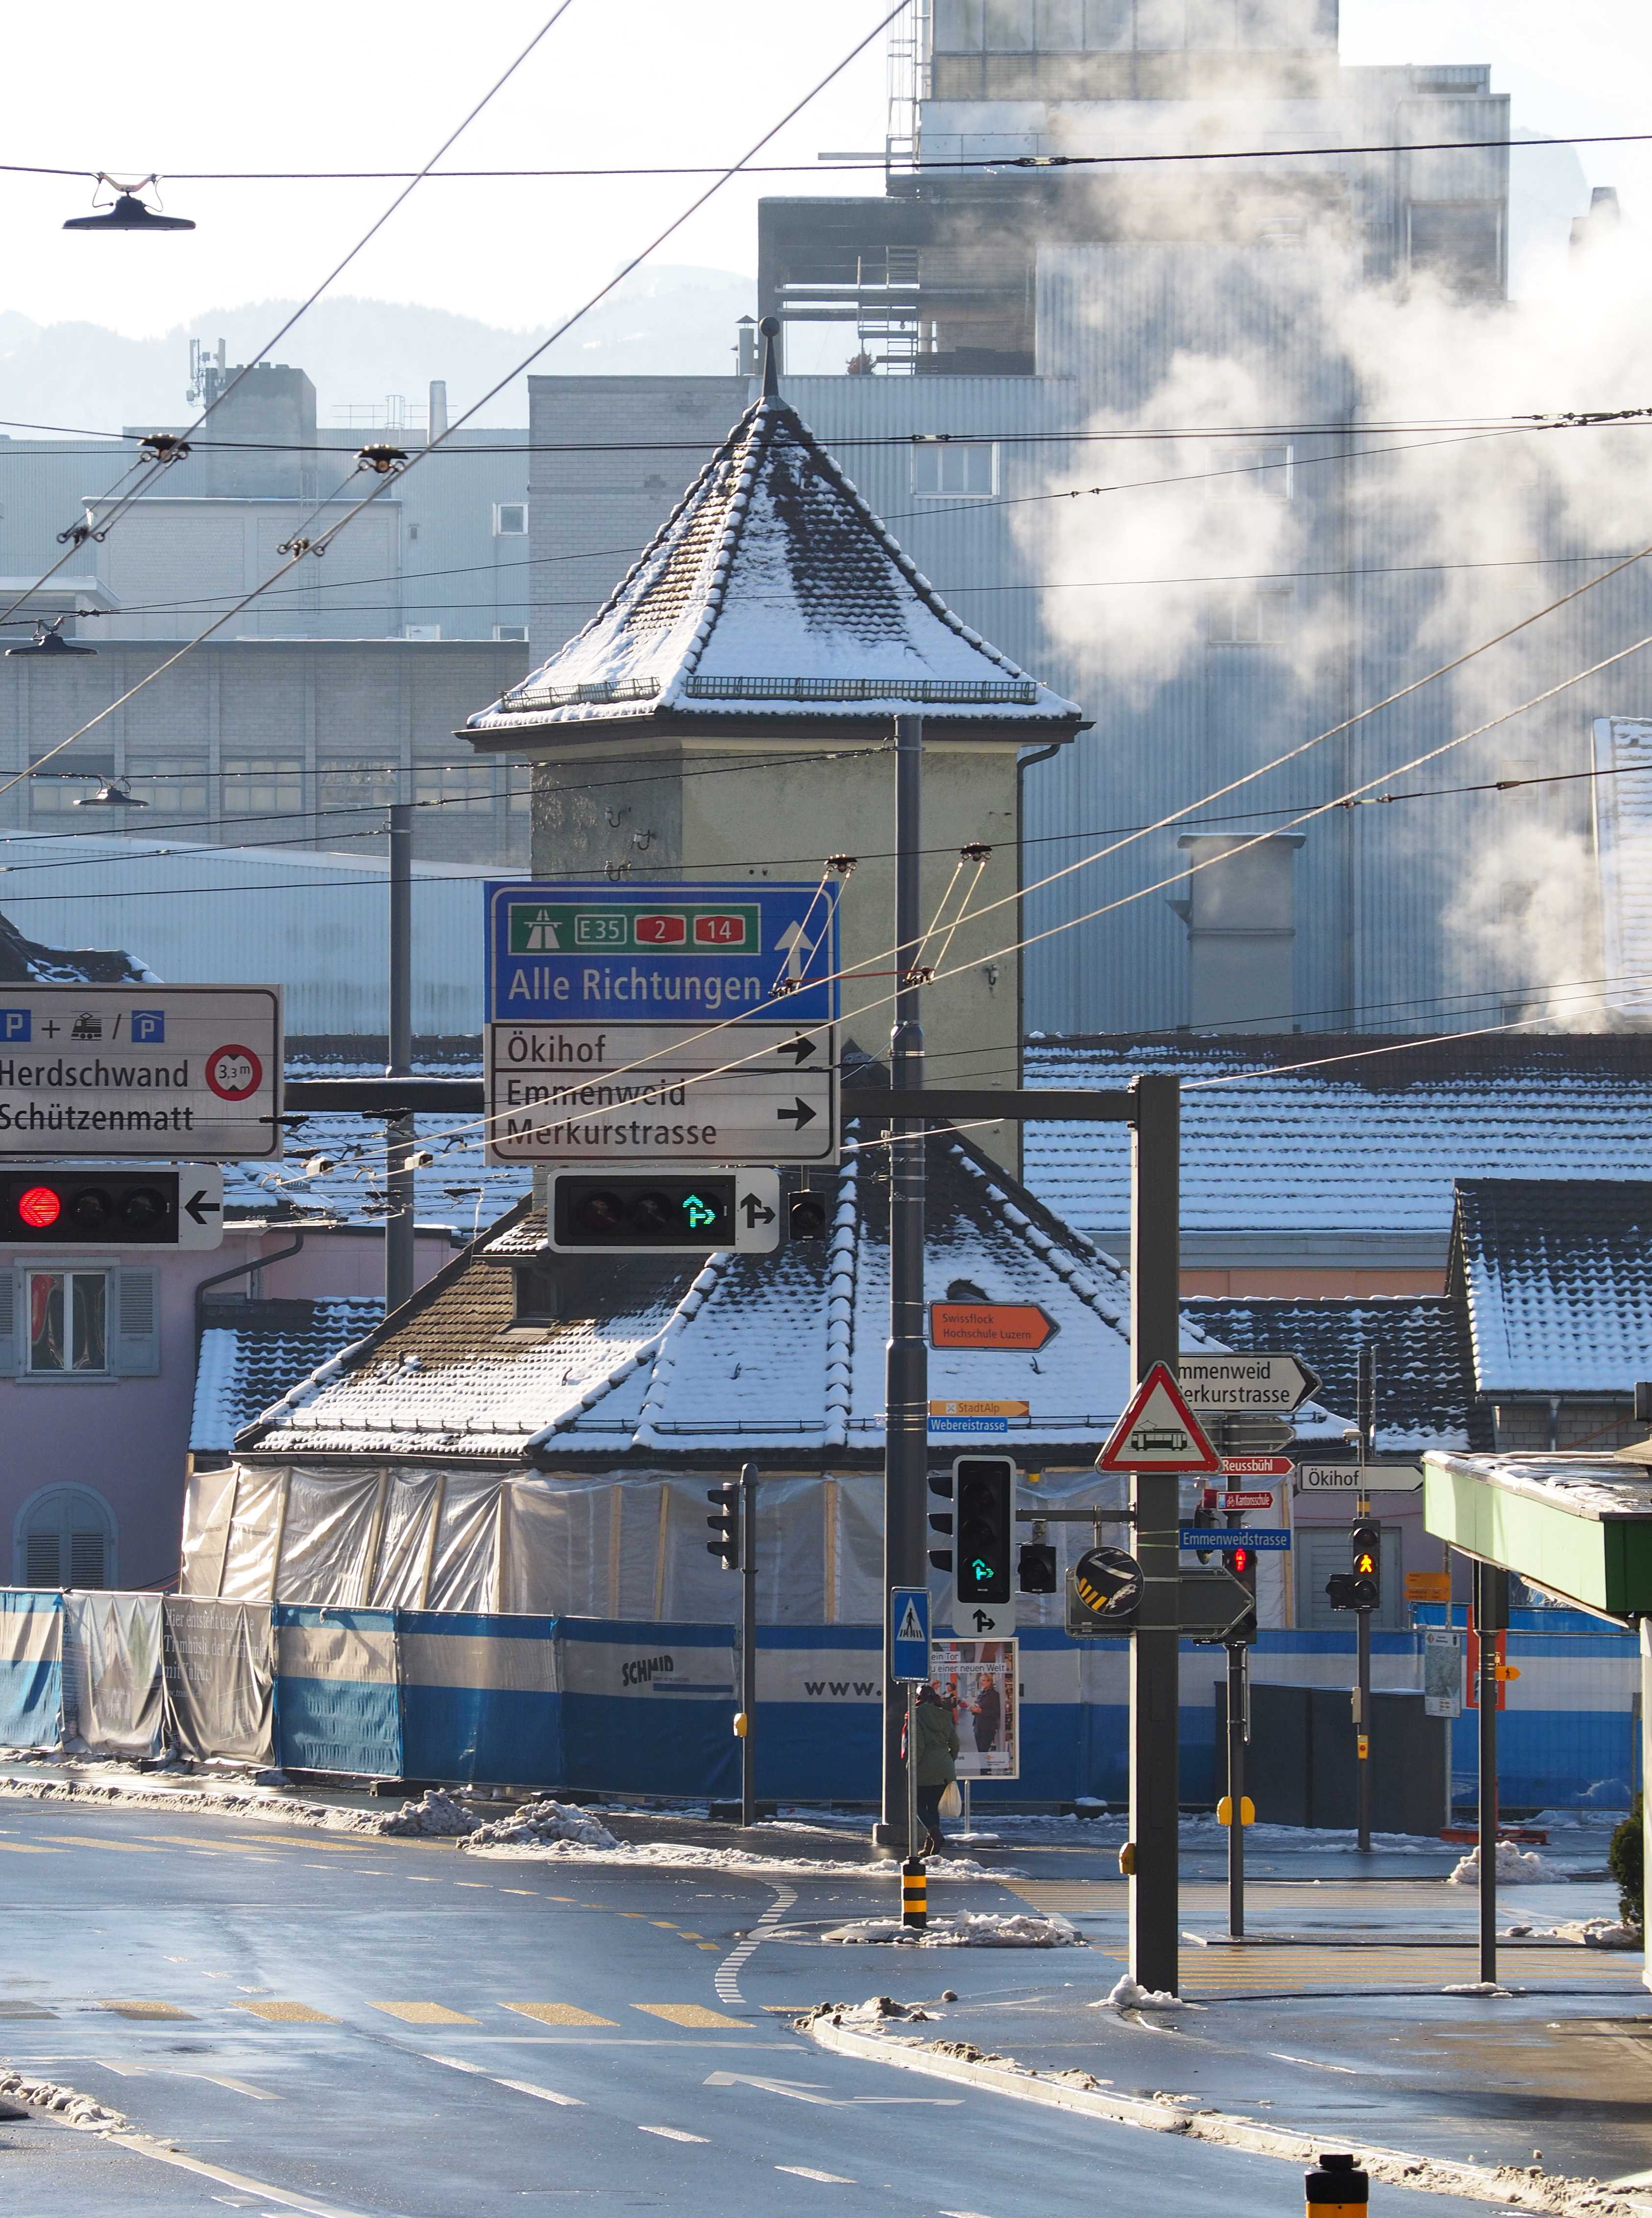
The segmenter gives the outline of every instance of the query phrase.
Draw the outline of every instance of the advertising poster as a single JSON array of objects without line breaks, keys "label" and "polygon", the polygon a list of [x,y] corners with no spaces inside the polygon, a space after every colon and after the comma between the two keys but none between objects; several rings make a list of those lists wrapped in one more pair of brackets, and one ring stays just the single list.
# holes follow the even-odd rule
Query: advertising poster
[{"label": "advertising poster", "polygon": [[1014,1639],[972,1640],[936,1638],[931,1643],[931,1684],[952,1708],[959,1739],[958,1780],[1019,1778],[1019,1743],[1017,1643]]}]

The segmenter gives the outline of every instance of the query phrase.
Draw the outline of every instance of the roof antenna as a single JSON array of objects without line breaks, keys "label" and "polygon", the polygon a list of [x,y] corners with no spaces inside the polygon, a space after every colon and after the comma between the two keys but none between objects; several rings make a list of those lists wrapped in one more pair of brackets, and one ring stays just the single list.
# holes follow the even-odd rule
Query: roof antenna
[{"label": "roof antenna", "polygon": [[776,346],[780,330],[779,319],[770,314],[762,319],[759,327],[763,339],[762,361],[762,394],[764,398],[779,398],[779,375]]}]

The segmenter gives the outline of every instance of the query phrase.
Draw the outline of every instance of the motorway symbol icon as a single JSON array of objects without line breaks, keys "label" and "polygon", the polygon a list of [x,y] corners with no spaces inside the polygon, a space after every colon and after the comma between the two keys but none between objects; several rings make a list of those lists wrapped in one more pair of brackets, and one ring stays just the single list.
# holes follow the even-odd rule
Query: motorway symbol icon
[{"label": "motorway symbol icon", "polygon": [[1222,1460],[1194,1417],[1167,1366],[1157,1362],[1140,1384],[1095,1464],[1099,1471],[1217,1473]]}]

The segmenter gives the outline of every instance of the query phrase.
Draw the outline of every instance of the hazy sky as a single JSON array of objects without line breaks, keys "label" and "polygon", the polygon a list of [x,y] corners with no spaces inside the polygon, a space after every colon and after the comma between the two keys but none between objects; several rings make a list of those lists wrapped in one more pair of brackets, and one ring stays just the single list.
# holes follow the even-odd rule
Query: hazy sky
[{"label": "hazy sky", "polygon": [[[352,0],[289,0],[277,11],[158,0],[84,0],[71,15],[34,9],[8,25],[8,160],[141,172],[232,168],[418,166],[550,11],[550,0],[493,0],[474,9],[406,0],[392,11]],[[566,16],[449,158],[456,165],[568,165],[722,161],[747,145],[885,14],[890,0],[574,0]],[[166,206],[197,219],[197,232],[151,239],[64,235],[57,226],[90,204],[83,181],[0,176],[10,253],[0,303],[42,322],[86,319],[134,336],[158,333],[223,305],[305,293],[390,196],[389,184],[169,184]],[[424,185],[340,282],[349,293],[446,307],[509,326],[537,324],[578,300],[692,195],[692,180],[661,179]],[[1642,0],[1573,0],[1559,37],[1552,0],[1343,0],[1344,58],[1351,62],[1488,60],[1526,128],[1607,132],[1645,126],[1634,95],[1652,69],[1652,25]],[[771,158],[810,160],[818,150],[877,146],[884,129],[885,64],[881,38],[785,134]],[[828,174],[733,184],[663,251],[662,259],[750,271],[755,264],[755,203],[761,191],[866,189],[872,182]],[[1582,150],[1587,176],[1652,203],[1652,148]]]}]

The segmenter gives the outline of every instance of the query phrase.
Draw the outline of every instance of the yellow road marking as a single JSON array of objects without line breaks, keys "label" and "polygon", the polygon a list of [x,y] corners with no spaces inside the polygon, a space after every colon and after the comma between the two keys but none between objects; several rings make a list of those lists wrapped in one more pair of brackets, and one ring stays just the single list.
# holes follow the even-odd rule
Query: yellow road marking
[{"label": "yellow road marking", "polygon": [[236,2007],[267,2021],[276,2023],[336,2023],[339,2021],[301,2002],[289,2001],[268,2001],[239,2004]]},{"label": "yellow road marking", "polygon": [[431,2024],[478,2023],[479,2020],[432,2002],[374,2001],[370,2006],[409,2023]]},{"label": "yellow road marking", "polygon": [[549,2024],[576,2026],[613,2026],[618,2023],[569,2004],[559,2003],[505,2003],[501,2006],[512,2011]]},{"label": "yellow road marking", "polygon": [[701,1941],[698,1944],[701,1949],[709,1949],[714,1952],[719,1949],[722,1944]]},{"label": "yellow road marking", "polygon": [[455,1882],[456,1887],[481,1889],[484,1891],[494,1891],[493,1883],[479,1882]]},{"label": "yellow road marking", "polygon": [[655,1926],[666,1930],[677,1930],[674,1921],[655,1919],[650,1921]]},{"label": "yellow road marking", "polygon": [[532,1896],[536,1891],[524,1888],[503,1888],[499,1890],[511,1894],[521,1896]]},{"label": "yellow road marking", "polygon": [[725,2028],[737,2029],[747,2029],[743,2023],[697,2004],[639,2004],[630,2006],[683,2028],[703,2029]]},{"label": "yellow road marking", "polygon": [[0,1849],[12,1853],[36,1854],[48,1854],[59,1852],[56,1848],[34,1845],[17,1842],[0,1841]]},{"label": "yellow road marking", "polygon": [[109,1840],[96,1837],[69,1836],[49,1836],[45,1837],[63,1845],[82,1845],[132,1853],[158,1853],[158,1850],[137,1843]]},{"label": "yellow road marking", "polygon": [[102,2000],[98,2006],[127,2018],[137,2019],[165,2019],[176,2020],[190,2018],[192,2014],[165,2001],[127,2000]]},{"label": "yellow road marking", "polygon": [[680,1936],[688,1941],[699,1942],[704,1937],[694,1932],[691,1932],[686,1930],[680,1930]]}]

